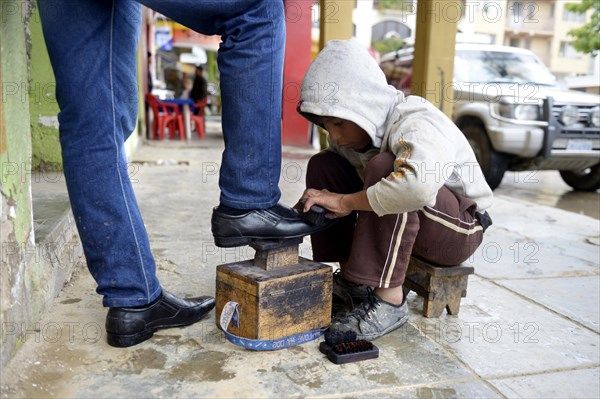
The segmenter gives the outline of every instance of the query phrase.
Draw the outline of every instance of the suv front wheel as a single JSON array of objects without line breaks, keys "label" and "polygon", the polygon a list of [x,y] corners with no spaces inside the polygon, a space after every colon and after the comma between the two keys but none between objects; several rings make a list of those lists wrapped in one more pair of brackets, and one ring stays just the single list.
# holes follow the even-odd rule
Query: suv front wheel
[{"label": "suv front wheel", "polygon": [[600,188],[600,163],[587,169],[579,171],[560,171],[560,174],[565,183],[572,187],[574,190],[583,191],[594,191]]},{"label": "suv front wheel", "polygon": [[499,186],[501,182],[508,165],[508,158],[505,154],[497,152],[493,149],[484,129],[482,126],[475,124],[469,124],[461,127],[463,133],[467,139],[473,150],[487,182],[491,189],[493,190]]}]

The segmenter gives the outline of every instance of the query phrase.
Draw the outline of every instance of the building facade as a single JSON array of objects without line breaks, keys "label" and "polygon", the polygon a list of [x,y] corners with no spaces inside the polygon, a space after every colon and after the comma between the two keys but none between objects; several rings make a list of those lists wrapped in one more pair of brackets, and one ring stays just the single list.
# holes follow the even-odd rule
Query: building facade
[{"label": "building facade", "polygon": [[[574,38],[567,33],[590,21],[591,13],[581,14],[570,12],[564,7],[570,2],[565,0],[463,0],[463,10],[456,10],[454,6],[445,6],[443,2],[437,11],[440,18],[458,19],[459,32],[475,41],[483,41],[493,44],[525,48],[534,52],[550,69],[560,79],[594,74],[598,60],[576,51],[571,44]],[[394,35],[400,37],[409,42],[414,41],[418,0],[398,0],[394,8],[385,8],[391,3],[374,0],[358,0],[353,17],[357,39],[366,44]],[[365,29],[364,25],[368,25],[371,29]]]},{"label": "building facade", "polygon": [[572,45],[573,37],[567,33],[573,29],[581,26],[590,21],[590,14],[581,14],[570,12],[564,7],[570,2],[562,0],[541,0],[533,1],[503,0],[466,0],[465,5],[465,14],[459,26],[463,33],[488,35],[491,43],[528,49],[534,52],[550,69],[559,78],[592,74],[594,61],[591,56],[577,52]]}]

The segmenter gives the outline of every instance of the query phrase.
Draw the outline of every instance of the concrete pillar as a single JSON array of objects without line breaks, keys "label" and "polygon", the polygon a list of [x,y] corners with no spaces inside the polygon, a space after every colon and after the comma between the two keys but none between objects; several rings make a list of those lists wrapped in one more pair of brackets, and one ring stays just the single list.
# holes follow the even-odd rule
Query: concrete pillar
[{"label": "concrete pillar", "polygon": [[417,4],[417,17],[415,51],[411,92],[427,99],[449,116],[452,114],[452,84],[456,40],[457,24],[461,17],[462,2],[458,0],[419,0]]},{"label": "concrete pillar", "polygon": [[343,0],[320,0],[320,40],[319,45],[321,50],[329,40],[341,40],[353,38],[353,27],[352,20],[354,5],[355,1]]}]

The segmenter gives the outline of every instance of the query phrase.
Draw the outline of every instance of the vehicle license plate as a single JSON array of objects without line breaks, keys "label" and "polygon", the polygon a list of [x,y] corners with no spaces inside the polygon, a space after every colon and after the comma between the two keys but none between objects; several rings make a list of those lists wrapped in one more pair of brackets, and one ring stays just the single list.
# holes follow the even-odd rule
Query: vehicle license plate
[{"label": "vehicle license plate", "polygon": [[569,140],[567,143],[567,150],[586,151],[591,151],[592,149],[592,141],[590,140]]}]

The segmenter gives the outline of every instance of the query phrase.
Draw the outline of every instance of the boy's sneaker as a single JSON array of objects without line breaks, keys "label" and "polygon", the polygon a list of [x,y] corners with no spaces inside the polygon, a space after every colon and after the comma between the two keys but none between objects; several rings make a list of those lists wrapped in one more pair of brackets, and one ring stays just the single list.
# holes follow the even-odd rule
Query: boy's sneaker
[{"label": "boy's sneaker", "polygon": [[333,273],[333,286],[332,309],[332,317],[338,317],[344,315],[350,312],[368,297],[368,287],[364,285],[355,284],[347,281],[342,277],[340,268]]},{"label": "boy's sneaker", "polygon": [[394,305],[383,300],[376,295],[369,288],[369,296],[351,312],[346,315],[334,319],[328,330],[332,332],[353,331],[357,334],[357,340],[374,340],[402,326],[408,319],[408,310],[405,297],[401,305]]}]

